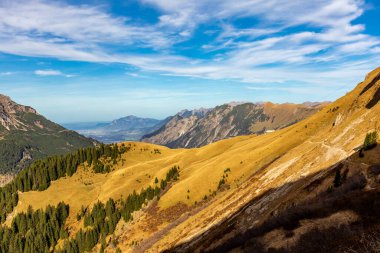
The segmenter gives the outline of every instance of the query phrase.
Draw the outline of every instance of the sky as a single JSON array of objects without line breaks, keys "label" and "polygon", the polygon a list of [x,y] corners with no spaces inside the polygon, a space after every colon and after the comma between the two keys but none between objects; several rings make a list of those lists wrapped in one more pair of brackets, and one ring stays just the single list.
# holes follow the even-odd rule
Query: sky
[{"label": "sky", "polygon": [[0,0],[0,93],[10,96],[16,102],[34,107],[42,114],[59,123],[106,121],[129,115],[162,119],[183,109],[211,107],[232,101],[264,101],[301,103],[307,101],[332,101],[348,92],[365,77],[366,73],[380,65],[380,0],[374,0],[204,0],[200,1],[162,0],[89,1],[85,0]]}]

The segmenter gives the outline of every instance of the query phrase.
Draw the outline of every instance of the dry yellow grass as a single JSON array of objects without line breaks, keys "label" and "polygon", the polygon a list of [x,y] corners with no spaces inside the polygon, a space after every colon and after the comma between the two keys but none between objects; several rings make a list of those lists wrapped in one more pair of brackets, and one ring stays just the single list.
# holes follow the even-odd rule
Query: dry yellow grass
[{"label": "dry yellow grass", "polygon": [[[15,212],[25,211],[28,205],[38,208],[63,201],[71,206],[71,222],[75,223],[72,215],[77,213],[82,205],[90,205],[96,201],[105,201],[111,197],[116,199],[154,183],[154,177],[163,178],[172,165],[180,165],[180,179],[163,195],[158,203],[158,207],[163,210],[182,202],[189,206],[200,201],[205,196],[216,190],[226,168],[231,168],[227,179],[230,189],[216,195],[211,204],[166,231],[146,250],[156,252],[192,238],[233,213],[253,198],[268,190],[317,172],[349,156],[362,142],[367,131],[374,128],[379,119],[380,109],[379,104],[369,110],[364,107],[374,94],[374,89],[380,86],[379,82],[369,92],[359,95],[363,89],[380,71],[379,68],[368,75],[366,80],[354,90],[311,117],[294,125],[273,133],[259,136],[242,136],[221,141],[196,149],[170,149],[146,143],[132,143],[135,149],[122,156],[126,164],[119,163],[113,172],[106,174],[93,174],[81,169],[74,176],[55,181],[47,190],[40,192],[29,192],[20,194],[20,201]],[[129,225],[128,230],[137,233],[133,240],[146,240],[150,233],[145,232],[138,236],[138,231],[149,216]],[[131,251],[130,241],[125,241],[122,250]],[[285,197],[286,191],[274,193],[273,198]],[[116,235],[121,236],[127,232],[119,227]],[[151,154],[154,148],[159,148],[162,154]],[[263,204],[271,202],[263,199]]]},{"label": "dry yellow grass", "polygon": [[[87,167],[80,166],[77,172],[71,177],[66,177],[52,182],[51,186],[46,190],[41,192],[35,191],[20,193],[20,200],[15,212],[25,211],[30,204],[35,208],[43,208],[49,204],[54,206],[62,200],[66,203],[70,203],[70,207],[73,212],[79,211],[82,205],[86,206],[98,201],[107,201],[110,197],[118,199],[121,196],[127,196],[135,190],[137,191],[150,185],[154,185],[154,177],[163,178],[173,164],[162,161],[162,157],[170,157],[173,152],[165,147],[158,147],[153,145],[141,143],[135,144],[133,142],[134,147],[131,151],[124,154],[112,172],[107,174],[98,174],[94,173]],[[156,154],[152,153],[154,148],[159,148],[162,154]]]}]

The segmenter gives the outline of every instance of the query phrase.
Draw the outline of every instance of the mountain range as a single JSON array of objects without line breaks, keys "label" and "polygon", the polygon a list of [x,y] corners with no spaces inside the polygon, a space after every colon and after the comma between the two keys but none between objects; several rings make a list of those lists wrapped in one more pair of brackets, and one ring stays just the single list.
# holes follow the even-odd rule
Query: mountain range
[{"label": "mountain range", "polygon": [[280,129],[295,123],[315,113],[325,106],[328,102],[322,103],[288,104],[275,104],[267,102],[268,103],[232,103],[226,104],[210,109],[202,109],[201,113],[198,111],[183,111],[170,118],[161,128],[156,131],[142,137],[141,141],[167,146],[173,148],[190,148],[199,147],[224,139],[236,136],[255,134],[262,134]]},{"label": "mountain range", "polygon": [[141,118],[134,116],[129,116],[118,119],[108,123],[88,123],[66,124],[65,126],[82,134],[88,137],[93,138],[104,143],[109,143],[120,142],[128,140],[137,140],[162,145],[173,148],[185,148],[200,147],[216,141],[236,136],[252,134],[261,134],[271,131],[277,130],[295,123],[315,113],[325,106],[328,102],[320,103],[286,104],[261,103],[234,102],[208,109],[204,108],[189,110],[183,110],[173,116],[170,116],[163,120],[159,120],[150,118]]},{"label": "mountain range", "polygon": [[124,141],[131,140],[140,140],[141,137],[146,134],[154,131],[160,128],[164,123],[165,125],[166,120],[160,120],[149,118],[142,118],[131,115],[125,117],[114,120],[111,122],[89,123],[75,123],[63,124],[68,128],[73,130],[90,138],[93,138],[101,142],[106,143],[111,143]]},{"label": "mountain range", "polygon": [[0,94],[0,181],[4,181],[29,164],[34,160],[53,155],[62,154],[75,150],[82,147],[94,146],[97,142],[80,135],[74,131],[68,130],[38,114],[36,110],[31,107],[18,104],[6,96]]},{"label": "mountain range", "polygon": [[[50,158],[25,169],[8,187],[1,188],[0,207],[4,207],[0,219],[10,231],[8,235],[29,239],[33,229],[28,227],[28,217],[49,217],[54,211],[53,206],[61,210],[54,227],[56,235],[45,228],[42,232],[52,241],[49,250],[54,251],[64,248],[64,252],[76,251],[138,252],[377,252],[380,229],[379,201],[380,189],[380,147],[376,145],[378,138],[380,114],[380,68],[369,73],[353,90],[334,102],[326,105],[310,116],[292,125],[260,135],[244,135],[221,140],[198,148],[186,149],[174,149],[154,144],[138,142],[126,142],[94,149],[80,150],[67,156],[64,164],[62,157]],[[5,249],[12,249],[24,244],[9,245],[5,243],[0,245]],[[35,216],[32,210],[41,210]],[[264,116],[260,122],[269,121]]]}]

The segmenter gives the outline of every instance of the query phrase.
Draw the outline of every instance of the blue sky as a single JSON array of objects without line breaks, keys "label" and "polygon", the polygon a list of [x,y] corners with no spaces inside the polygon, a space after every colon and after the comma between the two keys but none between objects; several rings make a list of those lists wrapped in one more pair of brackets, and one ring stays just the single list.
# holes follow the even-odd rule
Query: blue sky
[{"label": "blue sky", "polygon": [[163,118],[185,108],[209,107],[232,101],[249,101],[296,102],[333,100],[345,94],[364,78],[367,72],[380,65],[380,5],[378,0],[291,0],[232,0],[174,1],[170,0],[86,1],[0,0],[0,93],[11,96],[15,101],[35,107],[40,113],[57,122],[100,121],[110,120],[130,114],[147,117]]}]

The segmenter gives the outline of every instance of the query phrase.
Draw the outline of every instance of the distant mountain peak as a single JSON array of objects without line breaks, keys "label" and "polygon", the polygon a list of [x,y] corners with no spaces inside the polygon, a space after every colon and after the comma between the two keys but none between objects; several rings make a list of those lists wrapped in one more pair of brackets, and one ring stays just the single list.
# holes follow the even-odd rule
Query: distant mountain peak
[{"label": "distant mountain peak", "polygon": [[21,112],[23,112],[37,114],[37,112],[34,108],[27,106],[20,105],[13,101],[10,97],[0,94],[0,123],[3,127],[9,131],[12,129],[10,128],[19,129],[23,129],[24,125],[21,121],[17,119],[17,117],[16,113]]},{"label": "distant mountain peak", "polygon": [[29,106],[26,106],[18,104],[15,102],[8,96],[1,94],[0,95],[0,105],[2,106],[3,110],[8,112],[9,113],[14,113],[18,111],[30,112],[31,113],[38,114],[36,110],[33,108]]},{"label": "distant mountain peak", "polygon": [[247,101],[232,101],[228,103],[227,104],[227,105],[232,106],[232,107],[248,103],[251,103]]},{"label": "distant mountain peak", "polygon": [[203,117],[204,117],[206,113],[207,113],[212,109],[206,108],[201,107],[201,108],[189,110],[187,109],[185,109],[177,113],[176,115],[181,117],[183,118],[187,118],[192,116]]},{"label": "distant mountain peak", "polygon": [[127,116],[119,118],[122,119],[135,119],[140,118],[134,115],[129,115]]}]

